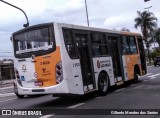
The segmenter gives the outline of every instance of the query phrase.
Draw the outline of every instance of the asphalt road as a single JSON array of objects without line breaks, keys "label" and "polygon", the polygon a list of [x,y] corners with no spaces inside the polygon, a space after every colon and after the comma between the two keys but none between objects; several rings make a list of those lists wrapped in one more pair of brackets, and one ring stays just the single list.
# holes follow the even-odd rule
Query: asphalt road
[{"label": "asphalt road", "polygon": [[[4,95],[0,94],[0,109],[36,109],[44,111],[54,111],[48,115],[38,116],[31,116],[29,117],[38,118],[72,118],[79,118],[83,117],[90,118],[96,117],[95,118],[129,118],[159,118],[160,116],[160,115],[119,115],[120,113],[117,115],[104,115],[105,109],[108,113],[107,109],[108,109],[110,113],[111,108],[113,111],[120,110],[124,111],[124,109],[127,110],[136,110],[138,109],[151,111],[160,109],[160,68],[159,66],[155,67],[151,66],[152,67],[148,67],[148,74],[142,77],[139,77],[139,82],[135,84],[131,83],[129,83],[126,85],[121,87],[115,88],[114,88],[105,96],[98,97],[93,94],[85,96],[69,97],[61,98],[57,97],[53,97],[50,95],[43,96],[27,97],[23,98],[25,99],[20,99],[15,96],[11,91],[12,88],[6,88],[6,90],[4,90],[0,89],[3,93],[6,92]],[[71,113],[73,115],[56,115],[56,113],[65,114],[69,114]],[[2,118],[7,117],[11,117],[9,116],[1,116]],[[88,115],[79,115],[81,114],[85,113],[83,114],[90,114]],[[17,118],[22,116],[15,116]],[[58,110],[59,111],[55,111],[55,109]],[[86,109],[88,110],[83,110]]]}]

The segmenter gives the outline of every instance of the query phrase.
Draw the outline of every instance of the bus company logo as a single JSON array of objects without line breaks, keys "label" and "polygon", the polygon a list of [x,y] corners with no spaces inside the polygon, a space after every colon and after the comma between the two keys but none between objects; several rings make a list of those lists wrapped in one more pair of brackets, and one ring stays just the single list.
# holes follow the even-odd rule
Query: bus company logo
[{"label": "bus company logo", "polygon": [[36,79],[38,76],[38,75],[35,71],[34,76]]},{"label": "bus company logo", "polygon": [[42,68],[43,73],[47,72],[46,71],[46,68]]},{"label": "bus company logo", "polygon": [[98,59],[97,62],[97,67],[100,68],[100,63]]},{"label": "bus company logo", "polygon": [[22,71],[26,71],[26,65],[22,65]]},{"label": "bus company logo", "polygon": [[101,61],[97,60],[97,67],[100,68],[107,67],[111,66],[110,60]]}]

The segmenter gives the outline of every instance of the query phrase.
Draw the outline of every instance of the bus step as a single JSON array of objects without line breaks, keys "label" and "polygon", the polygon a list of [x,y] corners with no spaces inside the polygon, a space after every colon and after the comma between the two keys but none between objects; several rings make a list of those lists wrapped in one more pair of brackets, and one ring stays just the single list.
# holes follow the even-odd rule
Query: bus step
[{"label": "bus step", "polygon": [[115,84],[118,86],[124,84],[124,81],[120,81]]}]

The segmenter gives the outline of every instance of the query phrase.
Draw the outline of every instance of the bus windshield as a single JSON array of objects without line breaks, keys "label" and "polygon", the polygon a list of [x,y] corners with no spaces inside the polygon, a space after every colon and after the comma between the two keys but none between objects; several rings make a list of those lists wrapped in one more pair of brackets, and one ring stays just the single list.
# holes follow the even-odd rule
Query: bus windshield
[{"label": "bus windshield", "polygon": [[51,31],[51,27],[43,27],[45,28],[33,29],[29,30],[18,33],[13,36],[14,48],[15,55],[32,54],[32,56],[35,52],[37,55],[37,52],[42,51],[40,52],[45,51],[52,49],[54,44],[53,41],[53,34],[52,34],[53,32]]}]

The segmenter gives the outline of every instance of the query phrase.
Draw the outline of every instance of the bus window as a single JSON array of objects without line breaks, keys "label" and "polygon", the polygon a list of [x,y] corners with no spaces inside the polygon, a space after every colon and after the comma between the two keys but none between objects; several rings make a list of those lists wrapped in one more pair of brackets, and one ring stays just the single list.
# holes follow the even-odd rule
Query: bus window
[{"label": "bus window", "polygon": [[137,52],[137,48],[136,44],[135,39],[134,37],[129,37],[129,39],[130,45],[129,43],[131,53],[134,54],[138,53]]},{"label": "bus window", "polygon": [[129,47],[128,43],[129,43],[126,36],[122,36],[121,44],[122,50],[122,54],[126,54],[130,53]]},{"label": "bus window", "polygon": [[108,55],[108,49],[107,42],[106,38],[104,34],[96,33],[93,34],[92,32],[91,36],[92,44],[92,48],[93,56],[95,57]]},{"label": "bus window", "polygon": [[122,54],[137,54],[137,48],[135,38],[132,36],[122,36],[121,45],[122,50]]},{"label": "bus window", "polygon": [[78,57],[77,56],[77,55],[74,42],[71,30],[68,30],[64,29],[63,32],[64,36],[64,40],[67,51],[71,59],[74,58]]}]

